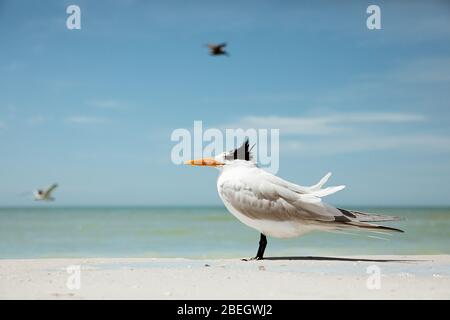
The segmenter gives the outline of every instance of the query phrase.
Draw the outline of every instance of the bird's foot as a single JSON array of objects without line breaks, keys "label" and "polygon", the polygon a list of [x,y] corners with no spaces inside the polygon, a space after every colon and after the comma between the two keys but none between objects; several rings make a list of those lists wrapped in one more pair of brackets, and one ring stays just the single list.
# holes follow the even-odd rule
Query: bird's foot
[{"label": "bird's foot", "polygon": [[255,256],[257,257],[246,258],[240,259],[243,261],[249,261],[262,260],[265,258],[261,257]]}]

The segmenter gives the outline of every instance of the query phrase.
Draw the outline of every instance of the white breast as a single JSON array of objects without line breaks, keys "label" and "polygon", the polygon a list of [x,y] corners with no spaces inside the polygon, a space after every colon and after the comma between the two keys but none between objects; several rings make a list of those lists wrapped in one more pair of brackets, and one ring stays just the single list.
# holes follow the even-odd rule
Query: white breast
[{"label": "white breast", "polygon": [[[314,226],[302,224],[300,221],[282,221],[263,219],[258,219],[246,216],[234,207],[233,204],[228,201],[224,195],[223,188],[224,183],[229,182],[233,182],[233,180],[238,179],[244,175],[248,174],[252,174],[252,168],[244,167],[237,167],[233,168],[228,168],[221,173],[217,182],[217,186],[219,195],[227,209],[240,221],[246,225],[257,230],[265,235],[280,238],[296,237],[314,230]],[[257,168],[253,168],[256,170],[261,170]]]}]

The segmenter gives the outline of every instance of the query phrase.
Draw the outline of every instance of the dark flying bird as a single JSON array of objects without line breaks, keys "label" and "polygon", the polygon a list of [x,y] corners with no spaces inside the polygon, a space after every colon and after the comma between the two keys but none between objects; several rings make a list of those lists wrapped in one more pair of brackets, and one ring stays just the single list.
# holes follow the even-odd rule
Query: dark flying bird
[{"label": "dark flying bird", "polygon": [[228,52],[227,52],[223,49],[225,48],[227,44],[225,43],[221,43],[223,44],[216,44],[218,45],[212,44],[207,44],[208,49],[209,47],[210,55],[214,56],[223,55],[229,56]]}]

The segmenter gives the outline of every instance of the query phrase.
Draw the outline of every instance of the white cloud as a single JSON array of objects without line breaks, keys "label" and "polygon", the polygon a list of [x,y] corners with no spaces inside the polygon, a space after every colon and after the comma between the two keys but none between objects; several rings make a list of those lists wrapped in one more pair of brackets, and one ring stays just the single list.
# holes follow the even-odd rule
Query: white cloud
[{"label": "white cloud", "polygon": [[100,124],[108,122],[108,119],[99,117],[85,116],[71,116],[66,119],[68,122],[76,124]]},{"label": "white cloud", "polygon": [[28,123],[32,125],[36,125],[44,123],[47,119],[46,117],[39,115],[35,115],[37,116],[33,116],[28,119]]},{"label": "white cloud", "polygon": [[357,125],[396,123],[407,123],[424,121],[425,117],[423,115],[411,113],[395,113],[381,112],[379,113],[369,112],[367,113],[348,113],[332,114],[321,116],[295,117],[265,116],[251,116],[245,117],[238,123],[224,127],[231,128],[267,128],[280,129],[280,134],[324,135],[340,132],[352,131]]},{"label": "white cloud", "polygon": [[305,155],[326,155],[358,152],[388,150],[400,150],[398,149],[411,150],[417,149],[424,150],[450,152],[450,136],[444,136],[424,134],[408,135],[392,135],[386,134],[381,136],[359,135],[354,135],[350,137],[340,137],[327,139],[318,141],[302,139],[296,140],[289,140],[281,142],[280,150],[287,153],[298,152]]},{"label": "white cloud", "polygon": [[[268,116],[248,116],[232,125],[222,126],[220,128],[265,129],[280,129],[281,138],[280,145],[281,152],[291,153],[296,152],[309,155],[324,155],[370,151],[389,150],[422,150],[450,152],[450,136],[434,134],[422,131],[416,125],[428,120],[425,116],[416,113],[380,112],[368,112],[366,113],[335,113],[318,116],[292,117]],[[398,133],[399,125],[403,125],[410,134]],[[373,131],[368,125],[378,126]]]}]

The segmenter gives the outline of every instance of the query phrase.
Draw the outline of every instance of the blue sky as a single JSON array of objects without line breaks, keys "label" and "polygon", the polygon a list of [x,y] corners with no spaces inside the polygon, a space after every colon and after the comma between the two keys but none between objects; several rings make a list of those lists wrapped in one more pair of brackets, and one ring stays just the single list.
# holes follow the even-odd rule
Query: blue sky
[{"label": "blue sky", "polygon": [[[254,127],[280,129],[280,176],[303,185],[313,184],[328,171],[334,172],[330,184],[347,184],[347,189],[329,198],[330,203],[350,205],[450,205],[450,5],[444,1],[326,1],[303,4],[298,1],[19,1],[1,0],[0,8],[0,205],[36,205],[23,192],[58,181],[57,205],[220,205],[215,185],[217,173],[214,169],[176,166],[170,161],[170,152],[175,143],[170,140],[171,131],[178,128],[192,129],[194,120],[202,120],[205,127]],[[366,28],[366,8],[370,3],[381,6],[382,30],[371,31]],[[81,30],[67,30],[66,25],[66,6],[77,3],[81,9]],[[210,57],[204,46],[207,42],[228,42],[229,57]]]}]

